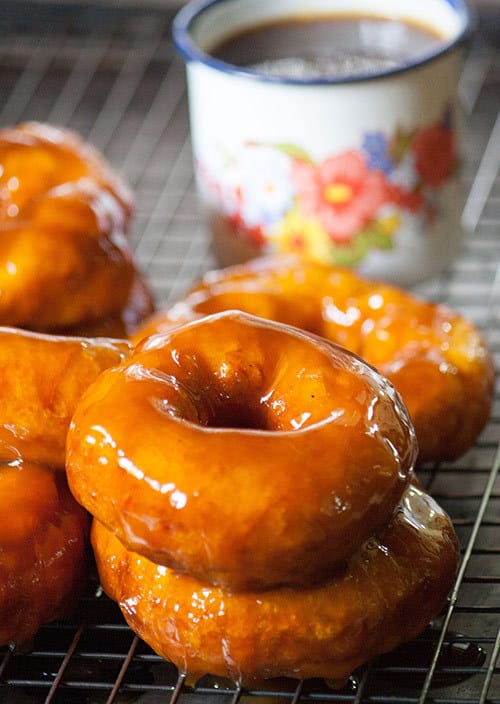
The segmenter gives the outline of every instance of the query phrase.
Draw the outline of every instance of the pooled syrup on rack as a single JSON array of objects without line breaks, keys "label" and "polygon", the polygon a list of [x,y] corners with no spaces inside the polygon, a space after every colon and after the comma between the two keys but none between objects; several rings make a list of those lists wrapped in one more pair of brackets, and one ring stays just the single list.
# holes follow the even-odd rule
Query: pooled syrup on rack
[{"label": "pooled syrup on rack", "polygon": [[269,76],[300,79],[329,77],[334,78],[381,72],[418,59],[434,51],[443,43],[443,39],[433,30],[410,22],[373,16],[314,16],[293,17],[283,20],[260,24],[228,37],[213,48],[209,53],[216,58],[236,66],[254,69]]},{"label": "pooled syrup on rack", "polygon": [[[387,685],[391,684],[399,688],[418,688],[422,686],[430,668],[435,651],[438,638],[442,627],[442,623],[437,622],[430,625],[420,637],[408,643],[403,644],[387,654],[380,657],[378,661],[378,679]],[[433,688],[446,687],[460,683],[474,676],[475,670],[482,667],[486,660],[486,652],[474,638],[470,638],[466,635],[454,632],[448,632],[443,646],[439,654],[436,670],[433,679]],[[409,678],[408,663],[411,663],[412,671]]]}]

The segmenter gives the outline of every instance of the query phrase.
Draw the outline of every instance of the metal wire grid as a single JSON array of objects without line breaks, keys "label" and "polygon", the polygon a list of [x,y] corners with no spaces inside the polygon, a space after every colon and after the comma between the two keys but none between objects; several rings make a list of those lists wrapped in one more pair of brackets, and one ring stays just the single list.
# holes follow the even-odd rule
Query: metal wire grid
[{"label": "metal wire grid", "polygon": [[[189,687],[173,666],[158,657],[126,627],[116,606],[101,593],[96,579],[92,581],[71,622],[46,625],[40,630],[29,653],[22,654],[0,649],[0,701],[4,704],[96,704],[116,702],[206,704],[329,702],[416,704],[430,701],[440,704],[500,704],[499,652],[500,570],[500,497],[498,473],[500,462],[500,394],[497,389],[492,419],[476,446],[457,462],[422,468],[420,477],[452,517],[462,544],[462,564],[446,611],[420,638],[362,669],[342,691],[334,691],[322,682],[276,682],[261,690],[242,691],[233,684],[208,677]],[[131,236],[138,263],[148,278],[159,303],[176,297],[202,272],[213,265],[194,193],[183,66],[173,53],[169,35],[172,13],[138,4],[125,10],[91,5],[58,6],[5,0],[0,5],[0,126],[35,119],[71,126],[92,142],[125,174],[137,194],[137,211]],[[499,17],[487,16],[470,54],[460,88],[466,115],[464,177],[469,195],[464,211],[464,222],[470,231],[460,257],[446,273],[416,288],[421,295],[452,305],[485,331],[498,364],[500,360],[500,176],[500,120],[497,115],[500,78]]]}]

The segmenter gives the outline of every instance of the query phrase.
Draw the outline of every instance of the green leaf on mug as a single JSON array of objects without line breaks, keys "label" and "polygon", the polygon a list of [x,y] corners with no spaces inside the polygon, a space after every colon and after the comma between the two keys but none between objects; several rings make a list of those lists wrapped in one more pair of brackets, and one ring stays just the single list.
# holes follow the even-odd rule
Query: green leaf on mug
[{"label": "green leaf on mug", "polygon": [[312,159],[305,150],[295,145],[286,143],[272,145],[277,149],[293,159],[305,162],[310,164],[314,163]]}]

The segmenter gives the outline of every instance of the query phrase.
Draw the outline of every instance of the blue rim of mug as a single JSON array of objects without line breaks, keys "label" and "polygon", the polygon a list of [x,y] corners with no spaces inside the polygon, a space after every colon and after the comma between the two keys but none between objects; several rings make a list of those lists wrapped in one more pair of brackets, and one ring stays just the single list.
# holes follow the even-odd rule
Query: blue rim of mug
[{"label": "blue rim of mug", "polygon": [[197,46],[191,37],[190,30],[192,25],[202,14],[218,4],[235,1],[236,0],[191,0],[177,12],[172,25],[172,35],[174,46],[185,62],[199,62],[222,73],[240,76],[264,82],[284,84],[307,85],[351,83],[381,79],[417,68],[429,63],[460,46],[467,44],[473,31],[476,19],[475,14],[469,5],[463,0],[443,0],[459,15],[463,22],[462,30],[451,40],[445,42],[436,49],[413,60],[402,62],[396,66],[381,71],[356,74],[352,76],[336,76],[308,77],[304,78],[268,75],[253,69],[248,69],[225,62],[210,55]]}]

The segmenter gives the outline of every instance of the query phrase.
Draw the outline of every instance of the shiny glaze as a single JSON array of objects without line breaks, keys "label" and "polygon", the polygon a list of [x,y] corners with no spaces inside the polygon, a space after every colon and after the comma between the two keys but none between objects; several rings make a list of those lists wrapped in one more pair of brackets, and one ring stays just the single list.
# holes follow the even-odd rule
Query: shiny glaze
[{"label": "shiny glaze", "polygon": [[330,576],[349,553],[389,518],[409,479],[416,456],[415,437],[404,406],[391,385],[358,358],[331,343],[287,326],[237,312],[224,312],[153,338],[138,347],[120,366],[102,374],[78,404],[67,438],[67,477],[75,497],[129,547],[161,563],[210,583],[226,585],[236,590],[309,583]]},{"label": "shiny glaze", "polygon": [[65,461],[66,435],[73,411],[84,390],[103,370],[120,363],[133,347],[128,341],[99,338],[94,339],[48,335],[11,328],[0,328],[0,373],[2,380],[0,391],[0,645],[13,643],[26,648],[42,624],[69,614],[75,608],[87,575],[88,514],[74,499],[69,491],[64,471]]},{"label": "shiny glaze", "polygon": [[351,271],[301,260],[295,257],[255,259],[243,265],[209,273],[172,307],[155,315],[136,332],[135,341],[178,324],[227,309],[236,309],[296,326],[323,336],[354,351],[394,383],[406,404],[417,434],[420,461],[455,459],[469,449],[485,425],[491,413],[494,373],[492,357],[479,331],[459,314],[443,306],[426,302],[404,291],[380,282],[364,280]]},{"label": "shiny glaze", "polygon": [[58,329],[58,334],[75,336],[92,337],[130,338],[138,327],[154,310],[154,301],[150,290],[140,273],[136,272],[127,302],[124,308],[117,313],[98,320],[84,322],[80,324]]},{"label": "shiny glaze", "polygon": [[63,472],[55,473],[46,467],[18,460],[6,461],[6,450],[2,447],[2,461],[0,465],[0,645],[12,644],[28,646],[39,627],[44,623],[64,616],[74,609],[85,582],[87,568],[88,516],[70,495]]},{"label": "shiny glaze", "polygon": [[96,151],[69,131],[39,123],[32,122],[0,130],[0,323],[50,331],[118,314],[127,305],[135,273],[131,251],[125,239],[125,233],[132,210],[132,198],[127,186]]},{"label": "shiny glaze", "polygon": [[64,468],[66,435],[74,409],[82,393],[104,369],[119,364],[133,347],[125,340],[97,339],[62,337],[0,327],[0,374],[2,381],[0,388],[0,462],[7,458],[17,457],[34,462],[46,463],[54,467]]},{"label": "shiny glaze", "polygon": [[161,656],[173,662],[193,680],[207,672],[249,684],[272,677],[287,676],[295,678],[320,677],[343,681],[362,663],[416,636],[441,609],[454,578],[459,556],[456,538],[450,521],[433,499],[415,485],[410,485],[387,526],[354,551],[334,578],[323,584],[296,589],[285,588],[259,592],[233,593],[223,588],[204,585],[188,576],[178,574],[126,549],[120,541],[98,521],[93,522],[92,539],[102,585],[108,594],[117,601],[129,625]]}]

